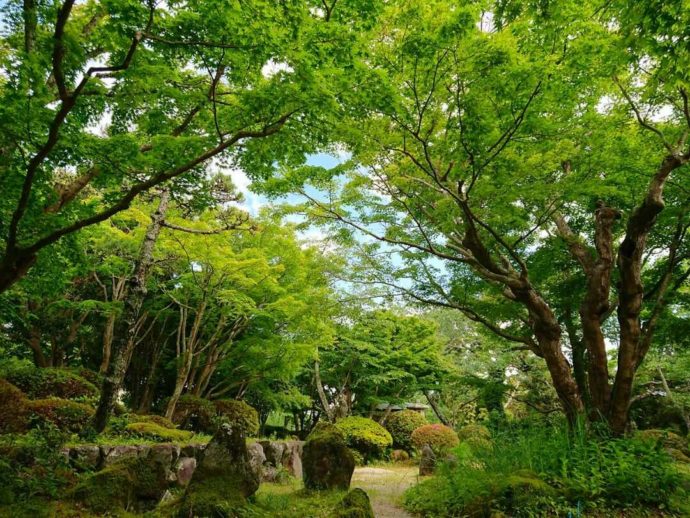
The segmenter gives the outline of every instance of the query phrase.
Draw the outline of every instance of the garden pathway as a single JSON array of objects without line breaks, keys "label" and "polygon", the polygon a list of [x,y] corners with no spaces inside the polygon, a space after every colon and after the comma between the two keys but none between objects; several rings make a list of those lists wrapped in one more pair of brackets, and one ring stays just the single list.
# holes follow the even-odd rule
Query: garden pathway
[{"label": "garden pathway", "polygon": [[418,482],[418,466],[388,466],[382,467],[359,467],[355,469],[351,484],[352,488],[359,487],[366,491],[370,498],[376,518],[412,518],[402,507],[401,502],[402,495],[406,489]]}]

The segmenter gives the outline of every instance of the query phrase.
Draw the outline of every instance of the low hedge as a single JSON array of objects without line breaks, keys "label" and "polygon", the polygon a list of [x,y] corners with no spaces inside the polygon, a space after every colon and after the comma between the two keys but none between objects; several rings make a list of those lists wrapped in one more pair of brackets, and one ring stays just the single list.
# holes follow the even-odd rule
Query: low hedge
[{"label": "low hedge", "polygon": [[99,393],[98,388],[92,383],[72,370],[60,368],[39,368],[32,366],[21,365],[6,369],[3,374],[6,379],[20,389],[31,399],[42,399],[51,397],[65,399],[96,398]]},{"label": "low hedge", "polygon": [[139,437],[159,442],[171,442],[186,441],[192,438],[193,432],[168,428],[157,424],[153,422],[136,422],[126,425],[125,429],[125,433],[130,436]]},{"label": "low hedge", "polygon": [[225,399],[223,400],[217,400],[213,402],[219,416],[232,424],[241,428],[245,436],[253,436],[257,434],[259,430],[259,416],[257,411],[252,407],[243,401],[235,400]]},{"label": "low hedge", "polygon": [[182,429],[196,432],[209,433],[213,434],[215,427],[214,421],[216,414],[216,408],[212,402],[203,398],[187,394],[180,397],[177,403],[171,420]]}]

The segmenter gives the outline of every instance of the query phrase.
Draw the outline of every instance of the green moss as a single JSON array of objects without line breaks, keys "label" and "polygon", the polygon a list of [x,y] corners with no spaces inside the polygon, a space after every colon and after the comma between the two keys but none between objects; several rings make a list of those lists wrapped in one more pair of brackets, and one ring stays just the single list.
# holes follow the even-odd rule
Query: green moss
[{"label": "green moss", "polygon": [[259,419],[258,412],[252,407],[243,401],[226,399],[224,400],[218,400],[213,402],[219,416],[223,418],[232,425],[239,426],[243,432],[245,436],[251,436],[257,434],[259,430]]},{"label": "green moss", "polygon": [[218,474],[212,477],[208,477],[202,480],[194,479],[181,501],[178,514],[181,517],[195,516],[206,517],[229,517],[236,516],[236,511],[246,505],[247,501],[240,489],[243,483],[236,474]]},{"label": "green moss", "polygon": [[335,509],[334,517],[339,518],[375,518],[369,497],[364,490],[357,488],[350,491]]},{"label": "green moss", "polygon": [[331,423],[320,421],[316,425],[307,438],[306,442],[317,440],[324,440],[324,439],[337,441],[345,443],[345,435],[341,430]]},{"label": "green moss", "polygon": [[131,435],[148,439],[157,442],[186,441],[190,440],[194,434],[188,431],[166,428],[152,422],[137,422],[128,424],[125,428],[125,433]]},{"label": "green moss", "polygon": [[412,451],[413,447],[411,440],[412,431],[428,423],[424,415],[411,410],[403,410],[405,411],[395,412],[388,416],[384,425],[391,435],[393,440],[393,447],[407,451]]},{"label": "green moss", "polygon": [[342,432],[349,447],[359,452],[367,462],[371,460],[381,458],[384,454],[392,445],[393,441],[390,433],[382,426],[373,420],[362,417],[351,416],[337,421],[335,426]]},{"label": "green moss", "polygon": [[175,429],[176,427],[174,423],[168,419],[162,416],[153,414],[149,415],[129,414],[125,417],[129,423],[152,423],[165,428],[171,429]]},{"label": "green moss", "polygon": [[149,459],[129,458],[116,463],[100,471],[85,477],[68,495],[70,500],[77,502],[96,513],[110,513],[114,511],[131,509],[137,507],[137,503],[142,502],[147,503],[152,507],[158,500],[167,486],[166,471],[164,466]]}]

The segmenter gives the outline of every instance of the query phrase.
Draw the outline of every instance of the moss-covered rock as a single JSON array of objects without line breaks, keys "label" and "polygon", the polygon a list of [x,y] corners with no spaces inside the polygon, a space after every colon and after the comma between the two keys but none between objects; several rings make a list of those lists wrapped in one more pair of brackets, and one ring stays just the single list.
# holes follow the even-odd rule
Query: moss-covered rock
[{"label": "moss-covered rock", "polygon": [[687,439],[675,433],[664,430],[651,429],[638,432],[638,437],[646,441],[655,442],[662,445],[665,449],[671,449],[679,451],[685,455],[690,457],[690,448]]},{"label": "moss-covered rock", "polygon": [[392,413],[386,420],[384,426],[388,430],[392,437],[394,448],[401,449],[410,452],[414,449],[411,440],[412,432],[416,429],[429,423],[425,416],[417,412],[410,410],[403,410],[403,411]]},{"label": "moss-covered rock", "polygon": [[335,426],[342,432],[349,447],[359,452],[363,457],[365,462],[383,457],[386,451],[392,446],[393,442],[391,435],[385,428],[375,421],[367,418],[355,416],[350,416],[336,422]]},{"label": "moss-covered rock", "polygon": [[193,437],[193,432],[168,428],[164,427],[152,422],[137,422],[128,424],[125,428],[125,432],[127,435],[139,437],[150,440],[160,442],[176,442],[187,441]]},{"label": "moss-covered rock", "polygon": [[94,513],[108,514],[123,510],[132,511],[139,511],[153,508],[160,500],[168,486],[167,475],[167,467],[153,458],[127,458],[90,475],[80,482],[69,494],[69,498],[87,508]]},{"label": "moss-covered rock", "polygon": [[72,370],[61,368],[39,368],[32,366],[22,365],[16,367],[8,368],[4,373],[4,377],[19,388],[31,399],[40,399],[52,397],[64,399],[91,398],[98,397],[99,389],[92,383]]},{"label": "moss-covered rock", "polygon": [[207,433],[213,433],[215,428],[214,421],[216,414],[216,410],[214,405],[211,401],[195,396],[187,394],[180,397],[176,405],[172,418],[172,422],[185,430]]},{"label": "moss-covered rock", "polygon": [[180,516],[234,516],[233,510],[244,505],[247,498],[254,494],[260,485],[259,476],[251,466],[244,435],[240,428],[225,423],[221,426],[207,446],[195,471],[181,503]]},{"label": "moss-covered rock", "polygon": [[366,492],[359,488],[355,488],[346,495],[335,510],[334,514],[335,518],[375,518],[372,506],[369,498]]},{"label": "moss-covered rock", "polygon": [[24,393],[16,386],[4,379],[0,379],[0,419],[0,433],[20,433],[26,431],[28,424],[28,413],[27,400]]},{"label": "moss-covered rock", "polygon": [[91,406],[66,399],[50,398],[48,399],[42,399],[28,402],[28,408],[34,422],[39,423],[49,422],[55,425],[62,431],[79,432],[87,427],[94,413],[94,409]]},{"label": "moss-covered rock", "polygon": [[242,430],[245,436],[255,436],[259,430],[259,419],[258,412],[252,407],[243,401],[235,400],[226,399],[214,401],[213,403],[219,416],[234,426],[239,426]]},{"label": "moss-covered rock", "polygon": [[302,461],[303,467],[303,479],[306,488],[319,490],[328,489],[349,489],[351,479],[355,465],[355,460],[345,440],[343,433],[335,426],[329,423],[320,422],[311,433],[304,444]]}]

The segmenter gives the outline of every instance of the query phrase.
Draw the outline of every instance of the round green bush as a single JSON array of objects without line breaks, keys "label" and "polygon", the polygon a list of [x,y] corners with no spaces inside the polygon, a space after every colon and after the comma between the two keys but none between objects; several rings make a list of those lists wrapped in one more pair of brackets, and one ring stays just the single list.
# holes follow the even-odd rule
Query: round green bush
[{"label": "round green bush", "polygon": [[180,397],[177,403],[171,420],[174,424],[178,425],[181,429],[205,433],[213,433],[215,428],[214,421],[216,414],[216,410],[213,403],[206,399],[187,394]]},{"label": "round green bush", "polygon": [[95,385],[71,370],[59,368],[39,368],[32,366],[22,365],[6,370],[4,374],[5,378],[20,389],[31,399],[57,398],[66,399],[93,398],[98,396],[99,392]]},{"label": "round green bush", "polygon": [[4,379],[0,379],[0,433],[20,433],[25,431],[28,425],[28,417],[27,400],[23,392],[18,388]]},{"label": "round green bush", "polygon": [[349,447],[357,451],[363,456],[365,461],[381,458],[385,454],[386,450],[392,446],[393,441],[391,435],[385,428],[375,421],[364,417],[350,416],[336,422],[335,426],[344,434],[347,443]]},{"label": "round green bush", "polygon": [[130,414],[126,416],[129,423],[150,423],[155,424],[161,427],[171,429],[176,429],[175,424],[171,421],[163,416],[152,414],[143,415],[137,414]]},{"label": "round green bush", "polygon": [[28,407],[35,423],[41,424],[49,421],[62,431],[79,432],[87,427],[94,413],[94,409],[90,406],[85,404],[72,401],[65,399],[51,398],[32,401],[29,401]]},{"label": "round green bush", "polygon": [[459,439],[461,443],[465,443],[473,449],[485,448],[489,448],[492,446],[491,433],[487,427],[477,424],[471,424],[460,428],[457,433]]},{"label": "round green bush", "polygon": [[135,422],[126,425],[125,430],[125,434],[130,436],[142,438],[158,442],[165,442],[186,441],[192,438],[193,432],[165,427],[152,422]]},{"label": "round green bush", "polygon": [[412,451],[413,447],[411,440],[412,431],[428,423],[424,415],[411,410],[403,410],[403,411],[392,413],[387,419],[384,425],[391,435],[393,440],[393,447],[399,449],[407,451]]},{"label": "round green bush", "polygon": [[213,402],[219,416],[226,420],[230,423],[241,428],[245,436],[253,436],[257,434],[259,430],[259,416],[257,411],[252,407],[243,401],[235,400],[226,399],[222,400],[217,400]]},{"label": "round green bush", "polygon": [[440,424],[429,424],[420,427],[413,431],[411,438],[412,443],[417,450],[421,450],[424,446],[428,444],[436,455],[441,455],[459,444],[459,439],[457,433],[447,426]]}]

